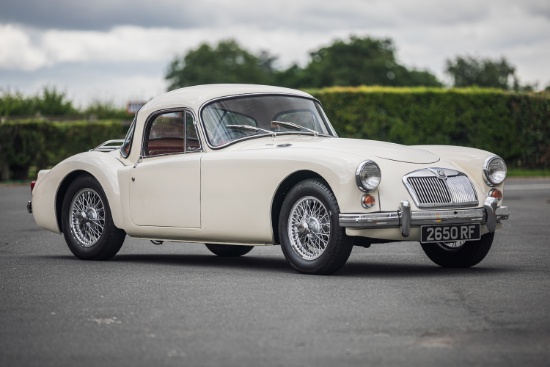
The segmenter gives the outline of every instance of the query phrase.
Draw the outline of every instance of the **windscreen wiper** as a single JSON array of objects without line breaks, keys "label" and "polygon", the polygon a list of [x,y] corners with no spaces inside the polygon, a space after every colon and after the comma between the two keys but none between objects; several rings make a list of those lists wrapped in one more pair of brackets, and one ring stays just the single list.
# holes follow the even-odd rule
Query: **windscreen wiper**
[{"label": "windscreen wiper", "polygon": [[306,127],[290,122],[276,121],[271,121],[271,124],[274,125],[288,127],[293,128],[297,130],[304,130],[312,133],[316,136],[320,135],[319,134],[316,130],[310,129]]},{"label": "windscreen wiper", "polygon": [[273,136],[276,136],[276,132],[261,128],[249,125],[226,125],[227,128],[232,128],[236,129],[249,130],[258,132],[261,131],[269,134]]}]

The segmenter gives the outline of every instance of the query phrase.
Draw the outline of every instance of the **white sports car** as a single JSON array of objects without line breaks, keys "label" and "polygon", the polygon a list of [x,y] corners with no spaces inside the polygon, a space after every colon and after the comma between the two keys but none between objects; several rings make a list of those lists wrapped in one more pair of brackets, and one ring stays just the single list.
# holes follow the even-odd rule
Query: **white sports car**
[{"label": "white sports car", "polygon": [[38,226],[64,236],[70,250],[81,260],[108,260],[121,248],[126,235],[158,241],[204,242],[210,251],[219,256],[241,256],[257,245],[279,245],[291,266],[302,273],[333,274],[345,264],[354,245],[368,247],[373,243],[419,241],[430,260],[443,267],[470,267],[482,261],[491,247],[495,231],[509,215],[509,209],[502,204],[506,165],[500,157],[482,150],[451,146],[406,146],[376,141],[338,138],[317,100],[307,93],[286,88],[252,85],[206,85],[179,89],[154,98],[139,110],[124,140],[107,142],[90,151],[70,157],[49,170],[40,171],[36,182],[32,182],[32,199],[27,205]]}]

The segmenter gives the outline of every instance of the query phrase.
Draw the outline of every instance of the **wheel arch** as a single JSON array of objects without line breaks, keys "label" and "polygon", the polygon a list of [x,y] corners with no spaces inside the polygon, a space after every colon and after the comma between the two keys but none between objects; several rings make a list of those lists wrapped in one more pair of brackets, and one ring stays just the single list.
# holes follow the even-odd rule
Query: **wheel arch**
[{"label": "wheel arch", "polygon": [[119,198],[120,197],[118,187],[113,187],[118,184],[116,181],[110,180],[99,172],[92,173],[90,170],[82,169],[77,169],[67,174],[59,184],[55,199],[55,212],[57,224],[59,229],[62,230],[62,226],[61,222],[63,202],[67,191],[72,182],[74,182],[78,177],[85,176],[91,177],[98,181],[104,192],[107,198],[112,218],[116,227],[122,228],[122,220],[119,207],[116,203],[120,201]]},{"label": "wheel arch", "polygon": [[288,192],[298,183],[307,179],[320,179],[327,187],[333,191],[327,180],[326,180],[319,174],[313,171],[307,170],[301,170],[291,174],[284,179],[278,187],[273,198],[271,209],[271,221],[274,243],[279,244],[280,242],[278,230],[280,213],[283,202]]},{"label": "wheel arch", "polygon": [[55,211],[58,228],[62,231],[62,211],[63,201],[66,193],[71,183],[77,178],[81,176],[86,175],[92,176],[88,171],[77,170],[70,173],[62,180],[58,188],[55,199]]}]

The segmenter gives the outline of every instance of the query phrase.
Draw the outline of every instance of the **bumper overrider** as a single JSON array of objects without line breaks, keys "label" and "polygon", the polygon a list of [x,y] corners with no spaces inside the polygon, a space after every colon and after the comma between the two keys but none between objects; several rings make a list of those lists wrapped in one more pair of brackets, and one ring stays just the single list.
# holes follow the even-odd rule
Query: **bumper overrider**
[{"label": "bumper overrider", "polygon": [[411,227],[416,227],[424,225],[460,224],[473,223],[478,223],[486,226],[489,232],[494,232],[498,222],[509,219],[510,212],[507,206],[497,206],[498,200],[494,198],[487,198],[483,207],[479,208],[465,209],[451,209],[411,211],[410,203],[406,200],[401,202],[398,211],[357,214],[347,214],[341,213],[339,216],[339,222],[341,227],[360,229],[400,228],[403,237],[408,237],[410,232]]}]

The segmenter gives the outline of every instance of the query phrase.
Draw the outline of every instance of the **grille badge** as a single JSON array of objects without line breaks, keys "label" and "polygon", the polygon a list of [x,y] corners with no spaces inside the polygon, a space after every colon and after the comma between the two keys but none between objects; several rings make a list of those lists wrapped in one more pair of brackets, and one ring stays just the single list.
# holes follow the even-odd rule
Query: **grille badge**
[{"label": "grille badge", "polygon": [[447,180],[447,176],[444,170],[442,169],[436,169],[428,168],[437,178],[444,181]]}]

